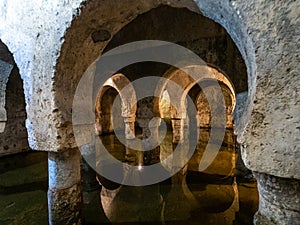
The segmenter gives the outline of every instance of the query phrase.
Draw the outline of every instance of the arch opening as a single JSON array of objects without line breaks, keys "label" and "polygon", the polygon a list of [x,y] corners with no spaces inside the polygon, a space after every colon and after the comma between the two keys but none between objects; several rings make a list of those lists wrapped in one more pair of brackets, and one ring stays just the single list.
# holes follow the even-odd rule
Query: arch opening
[{"label": "arch opening", "polygon": [[7,155],[22,152],[29,151],[30,149],[28,143],[28,135],[27,130],[25,126],[25,121],[27,117],[25,99],[23,86],[23,82],[20,76],[19,71],[15,63],[12,55],[9,51],[5,44],[0,40],[0,74],[1,72],[0,81],[0,155]]},{"label": "arch opening", "polygon": [[[135,123],[136,106],[136,96],[135,91],[133,87],[127,77],[122,74],[115,74],[105,82],[98,92],[98,94],[95,109],[96,118],[96,122],[95,126],[97,134],[107,133],[111,133],[115,130],[125,129],[126,138],[130,139],[134,137],[134,127],[131,125]],[[121,91],[125,87],[125,91]]]},{"label": "arch opening", "polygon": [[[75,49],[68,49],[67,45],[63,45],[63,51],[68,53],[60,58],[60,62],[57,72],[58,76],[63,70],[69,74],[73,74],[73,79],[79,80],[82,72],[92,62],[102,53],[122,44],[138,40],[150,39],[171,41],[188,48],[197,54],[207,62],[220,68],[228,74],[229,78],[233,81],[236,93],[240,93],[244,91],[248,91],[248,87],[246,67],[243,60],[245,53],[241,54],[231,37],[222,26],[207,18],[201,15],[195,10],[192,12],[183,6],[189,1],[182,1],[178,4],[173,2],[168,6],[158,4],[154,6],[150,0],[149,8],[143,8],[143,12],[139,15],[133,13],[134,17],[121,25],[117,22],[111,26],[111,39],[108,41],[98,42],[95,46],[87,35],[82,40],[80,46],[74,42]],[[176,134],[172,134],[172,138],[169,142],[170,146],[176,146],[180,142],[182,133],[181,129],[190,123],[181,120],[183,115],[177,112],[169,116],[175,120],[171,128],[179,132]],[[173,26],[168,23],[168,19],[162,19],[158,16],[166,15],[166,17],[173,17],[180,18],[179,15],[187,19],[181,21],[195,21],[192,26],[185,24],[178,19],[178,28],[166,29]],[[76,63],[77,59],[73,56],[80,56],[88,45],[96,47],[92,50],[89,46],[85,55],[90,55],[81,65]],[[117,212],[113,212],[112,208],[118,208],[116,203],[110,210],[111,214],[107,215],[112,222],[124,222],[125,218],[115,218]],[[74,73],[70,73],[70,67],[64,68],[64,61],[66,57],[70,53],[74,54],[71,58],[71,65],[72,63],[76,66],[72,69]],[[140,72],[126,74],[128,73],[121,71],[132,81],[144,76]],[[193,82],[188,81],[185,87],[186,96],[193,86]],[[201,31],[201,27],[194,24],[204,24],[203,29],[211,27],[209,34]],[[79,27],[84,23],[78,19],[75,23],[73,33],[77,26]],[[155,76],[162,76],[169,67],[165,67]],[[88,5],[82,12],[83,16],[92,7]],[[144,30],[145,24],[149,24],[154,29]],[[145,74],[149,75],[154,72],[151,67]],[[185,98],[181,97],[180,103],[185,106]],[[73,43],[71,36],[67,36],[69,43]],[[165,219],[171,218],[165,210]],[[125,216],[136,218],[135,213]],[[145,66],[137,65],[141,70],[145,70]],[[160,18],[162,24],[158,24],[158,21],[154,18]],[[159,109],[159,100],[157,104],[153,109]],[[248,68],[248,72],[252,75],[252,68]],[[186,168],[181,171],[185,174]],[[182,107],[182,112],[185,112],[184,107]],[[163,193],[164,197],[169,193]],[[228,84],[231,93],[231,86]],[[251,94],[253,94],[253,89],[251,89]],[[170,93],[168,90],[170,98],[172,98]],[[144,219],[149,218],[147,215]],[[183,28],[186,27],[186,32]],[[72,93],[72,88],[69,93]],[[188,193],[188,198],[191,197]],[[136,208],[136,205],[131,207]],[[201,9],[205,11],[205,8]],[[228,106],[228,110],[231,106]]]}]

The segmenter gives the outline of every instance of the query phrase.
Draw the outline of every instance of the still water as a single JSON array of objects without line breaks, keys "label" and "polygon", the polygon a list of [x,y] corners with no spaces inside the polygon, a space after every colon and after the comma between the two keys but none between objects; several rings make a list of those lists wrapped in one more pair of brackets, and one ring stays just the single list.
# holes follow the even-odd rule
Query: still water
[{"label": "still water", "polygon": [[[237,156],[234,136],[231,130],[227,130],[222,147],[214,161],[205,171],[199,172],[197,168],[209,135],[209,130],[203,129],[198,132],[200,136],[196,150],[186,166],[169,179],[158,184],[143,187],[111,186],[109,182],[106,184],[108,188],[103,187],[91,192],[84,192],[84,199],[83,216],[87,225],[105,224],[136,225],[170,225],[248,225],[252,224],[252,218],[258,207],[258,200],[256,182],[236,175],[235,163]],[[48,224],[47,199],[47,179],[48,175],[47,164],[47,152],[28,152],[0,158],[0,225],[7,225],[44,225]],[[125,161],[126,149],[118,140],[114,134],[100,137],[102,141],[111,154],[120,160]],[[166,137],[160,145],[160,158],[166,157],[176,145],[172,144],[172,135],[168,132]]]},{"label": "still water", "polygon": [[[200,172],[198,168],[209,138],[210,130],[203,128],[198,130],[199,137],[195,151],[185,166],[170,178],[158,184],[140,187],[124,186],[119,186],[106,181],[103,184],[101,191],[99,191],[101,212],[103,215],[99,216],[104,223],[95,219],[90,219],[92,224],[146,224],[205,225],[245,225],[252,224],[252,218],[257,209],[258,199],[256,184],[255,180],[248,180],[236,176],[236,169],[237,153],[235,137],[231,129],[227,129],[224,138],[223,143],[216,157],[207,169]],[[126,148],[118,139],[114,134],[102,136],[101,140],[107,150],[116,158],[121,161],[126,161]],[[173,143],[172,133],[168,132],[160,145],[160,149],[159,158],[162,160],[171,154],[177,145]],[[87,221],[94,216],[87,216]]]}]

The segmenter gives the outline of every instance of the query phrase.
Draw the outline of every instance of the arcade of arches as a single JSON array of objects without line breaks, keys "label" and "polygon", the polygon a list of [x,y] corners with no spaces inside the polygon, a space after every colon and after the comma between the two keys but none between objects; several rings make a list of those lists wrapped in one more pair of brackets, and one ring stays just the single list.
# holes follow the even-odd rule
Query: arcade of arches
[{"label": "arcade of arches", "polygon": [[[138,224],[273,225],[291,225],[300,224],[300,96],[299,81],[300,1],[184,0],[99,0],[4,1],[0,3],[0,78],[0,223],[5,225],[14,224],[48,224],[52,225],[95,224]],[[74,107],[77,88],[86,71],[91,72],[96,61],[111,50],[128,43],[145,40],[157,40],[171,42],[190,50],[205,62],[198,73],[210,73],[213,77],[195,79],[183,69],[161,62],[147,61],[130,64],[111,74],[96,91],[95,101],[91,110],[93,115],[91,124],[74,122]],[[102,156],[103,148],[125,166],[116,176],[125,179],[128,173],[126,166],[136,168],[136,180],[143,180],[144,168],[160,163],[167,178],[151,185],[139,186],[124,185],[108,178],[102,174],[113,170],[109,160]],[[150,82],[139,88],[136,81],[153,77],[154,86],[150,96],[141,98],[141,94],[150,86]],[[89,103],[82,101],[76,108],[85,112]],[[188,64],[186,70],[192,70],[196,65]],[[85,135],[87,130],[92,130],[90,135]],[[77,126],[83,129],[77,134]],[[78,143],[76,134],[82,137]],[[224,135],[218,135],[223,130]]]}]

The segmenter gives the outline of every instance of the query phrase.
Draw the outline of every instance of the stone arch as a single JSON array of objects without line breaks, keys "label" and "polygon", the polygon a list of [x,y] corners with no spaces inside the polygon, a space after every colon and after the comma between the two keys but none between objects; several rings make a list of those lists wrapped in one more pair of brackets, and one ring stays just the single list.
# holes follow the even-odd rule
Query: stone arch
[{"label": "stone arch", "polygon": [[[43,7],[35,2],[21,2],[15,15],[11,9],[15,1],[3,1],[3,10],[0,15],[5,21],[0,27],[0,36],[5,38],[5,42],[10,39],[9,48],[18,56],[16,60],[27,87],[25,91],[29,115],[28,125],[30,132],[31,145],[34,149],[55,151],[76,146],[72,137],[71,120],[71,113],[72,91],[80,74],[97,53],[101,40],[109,39],[108,33],[112,34],[121,26],[129,22],[138,14],[144,12],[151,7],[152,1],[132,1],[132,10],[125,8],[127,1],[122,2],[116,6],[113,1],[89,1],[73,0],[75,1],[43,2]],[[297,86],[295,71],[290,67],[297,64],[298,57],[290,57],[298,54],[287,54],[292,50],[297,49],[291,41],[297,35],[296,28],[298,20],[294,18],[297,1],[279,1],[270,6],[268,1],[262,2],[225,1],[221,0],[212,1],[196,0],[197,6],[204,15],[221,24],[226,29],[237,45],[247,65],[250,91],[246,106],[237,132],[240,136],[251,114],[256,84],[256,69],[255,54],[259,65],[258,90],[253,119],[246,130],[243,142],[251,154],[245,154],[245,160],[251,169],[281,177],[299,178],[297,171],[297,162],[294,157],[297,151],[297,135],[290,138],[290,132],[297,130],[297,108],[293,105],[295,96],[292,92]],[[291,112],[295,122],[290,122],[290,118],[278,121],[278,117],[273,117],[274,112],[279,113],[282,118]],[[82,43],[89,39],[89,33],[93,32],[93,41],[99,44],[95,52],[89,55],[95,49],[91,42]],[[262,32],[264,25],[276,22],[277,29],[270,29],[266,32]],[[65,32],[65,28],[69,27],[62,52],[60,48]],[[126,12],[120,12],[125,21],[120,21],[116,14],[120,9]],[[54,70],[65,63],[64,68],[57,71],[58,77],[54,77]],[[74,46],[81,47],[85,50],[69,52]],[[283,131],[272,131],[276,126],[287,128]],[[172,1],[154,1],[158,3],[177,4]],[[252,37],[256,47],[255,52],[248,36]],[[278,103],[287,105],[284,110],[278,109]],[[268,9],[275,15],[269,22]],[[36,126],[45,122],[45,117],[50,122],[42,127]],[[40,12],[49,6],[49,11],[41,16]],[[269,158],[271,154],[275,165],[269,165]],[[90,8],[83,13],[75,13],[86,7]],[[55,63],[60,52],[65,61],[60,59]],[[290,26],[282,22],[281,18],[286,18]],[[283,143],[288,140],[291,146],[287,148]],[[93,15],[99,15],[99,21],[92,19]],[[81,65],[81,58],[89,57]],[[30,17],[34,18],[37,22],[31,23]],[[253,20],[248,15],[257,15]],[[112,23],[102,18],[111,18]],[[92,7],[99,11],[92,13]],[[20,28],[21,32],[13,32]],[[42,60],[46,56],[51,59]],[[43,106],[43,110],[35,109]],[[55,23],[48,23],[44,21],[50,21]],[[64,11],[60,7],[67,8]],[[6,5],[10,6],[8,11]],[[273,45],[278,42],[277,47]],[[52,67],[62,63],[55,68]]]},{"label": "stone arch", "polygon": [[[102,133],[101,123],[103,122],[103,113],[101,107],[101,102],[104,100],[102,99],[104,95],[109,89],[109,88],[113,88],[117,93],[120,97],[121,105],[121,115],[124,119],[125,125],[125,134],[128,139],[134,138],[134,128],[135,116],[137,108],[136,103],[136,94],[134,88],[129,80],[124,74],[118,73],[109,78],[103,85],[98,92],[95,108],[96,116],[96,131],[98,134]],[[112,106],[106,106],[111,108]],[[123,90],[124,86],[126,88]]]},{"label": "stone arch", "polygon": [[[210,112],[212,111],[212,107],[217,108],[221,108],[225,107],[226,117],[225,130],[225,134],[222,142],[231,147],[231,151],[233,152],[232,158],[231,156],[226,160],[232,164],[223,170],[228,172],[228,176],[232,176],[233,172],[236,167],[235,148],[235,139],[233,131],[233,121],[232,117],[233,111],[235,107],[236,101],[236,96],[235,89],[234,85],[226,74],[226,73],[212,66],[207,66],[208,71],[214,75],[214,78],[201,78],[192,82],[186,86],[182,98],[181,103],[183,101],[192,89],[193,87],[197,87],[201,83],[199,92],[194,101],[196,105],[197,111],[197,119],[198,127],[202,127],[207,128],[211,127],[211,117]],[[206,99],[207,97],[204,91],[214,96],[216,84],[220,87],[224,101],[220,103],[218,98],[218,94],[215,93],[216,97],[212,97],[213,101],[209,103],[214,103],[211,105],[209,105]],[[201,113],[207,114],[207,118],[202,117]],[[203,107],[206,111],[202,112],[198,109]],[[199,107],[199,100],[203,103],[204,102],[204,108],[201,104]],[[217,79],[217,83],[212,81]],[[231,171],[226,171],[229,167]],[[208,130],[204,131],[209,134]],[[211,91],[208,89],[212,88]],[[223,147],[221,145],[221,150]]]},{"label": "stone arch", "polygon": [[[223,85],[223,86],[227,87],[231,100],[231,105],[228,110],[230,111],[230,114],[232,114],[233,110],[235,107],[236,99],[235,90],[234,86],[228,76],[222,71],[211,66],[207,66],[208,72],[213,74],[219,85],[220,86],[224,96],[225,93],[223,92],[222,83]],[[207,78],[203,78],[205,79],[200,78],[200,79],[193,81],[186,86],[185,89],[184,95],[182,95],[182,99],[181,102],[183,102],[186,97],[186,96],[188,93],[192,88],[194,86],[198,84],[204,82],[208,82],[208,83],[213,79]],[[224,100],[226,100],[225,97]],[[227,101],[223,102],[226,103],[226,102]],[[217,84],[212,84],[215,85]]]},{"label": "stone arch", "polygon": [[[185,100],[186,96],[193,86],[194,86],[198,83],[210,80],[207,78],[201,78],[201,77],[197,80],[195,80],[183,71],[177,68],[171,67],[163,76],[164,79],[157,88],[156,92],[156,96],[159,96],[158,100],[155,102],[158,106],[159,111],[161,111],[159,102],[162,97],[163,92],[168,89],[168,82],[171,81],[183,89],[180,92],[177,87],[173,85],[170,85],[171,89],[168,91],[171,103],[174,102],[175,104],[175,109],[171,107],[171,117],[178,117],[179,119],[182,115],[185,119]],[[235,106],[236,99],[235,94],[235,89],[232,83],[226,74],[215,68],[209,65],[205,66],[205,67],[206,72],[212,73],[215,79],[221,84],[221,83],[228,87],[229,93],[231,97],[232,101],[231,100],[232,105],[230,107],[231,114]],[[193,70],[193,65],[189,67]],[[177,110],[181,111],[176,113]],[[187,69],[189,68],[184,68]]]},{"label": "stone arch", "polygon": [[[221,0],[204,3],[201,1],[186,0],[182,1],[173,0],[169,1],[165,0],[154,1],[144,0],[133,0],[129,5],[127,1],[121,1],[117,4],[110,0],[98,1],[91,0],[85,1],[80,9],[80,13],[74,19],[61,40],[64,40],[59,57],[55,63],[56,69],[53,79],[53,83],[54,99],[53,110],[55,110],[54,118],[57,124],[55,132],[50,141],[55,140],[57,150],[77,147],[73,135],[72,123],[70,123],[72,116],[72,102],[76,88],[83,74],[90,65],[102,54],[110,39],[123,27],[139,15],[162,4],[169,5],[173,7],[181,8],[186,7],[195,12],[199,12],[211,18],[225,27],[241,51],[248,68],[248,76],[252,81],[255,74],[255,62],[251,44],[248,37],[246,30],[242,28],[242,24],[232,6]],[[247,105],[248,112],[251,112],[252,104]],[[254,88],[252,88],[250,94],[254,94]],[[252,96],[249,97],[250,101],[252,100]],[[218,16],[222,14],[222,19]],[[214,10],[210,9],[214,6]]]},{"label": "stone arch", "polygon": [[23,81],[20,76],[19,70],[14,60],[13,56],[4,43],[0,39],[0,155],[5,155],[12,154],[29,150],[28,139],[28,134],[27,130],[25,126],[25,121],[27,117],[25,100],[23,85]]},{"label": "stone arch", "polygon": [[[201,81],[203,82],[207,82],[207,85],[201,85],[205,87],[201,90],[200,91],[196,97],[195,102],[196,107],[198,112],[198,126],[200,127],[205,126],[209,126],[211,118],[210,117],[210,107],[206,99],[204,92],[210,92],[205,90],[210,88],[209,80]],[[219,85],[223,94],[225,106],[226,108],[226,127],[232,127],[233,125],[232,115],[235,107],[236,102],[235,93],[224,83],[220,81],[219,80]]]},{"label": "stone arch", "polygon": [[[204,94],[201,95],[203,89],[216,85],[220,85],[224,97],[227,115],[227,122],[226,127],[232,130],[230,132],[226,131],[225,137],[223,142],[228,146],[227,143],[229,140],[231,148],[235,149],[234,141],[235,141],[232,129],[232,123],[231,115],[234,109],[236,100],[235,93],[235,89],[233,84],[225,72],[210,65],[205,65],[203,69],[207,72],[212,73],[215,77],[208,77],[204,76],[199,78],[198,80],[194,80],[185,72],[177,68],[170,68],[164,75],[164,82],[162,82],[157,91],[159,97],[167,89],[170,94],[170,102],[175,101],[179,102],[178,106],[180,113],[173,113],[173,119],[172,123],[173,129],[173,136],[183,136],[177,133],[185,123],[182,120],[188,119],[188,116],[187,109],[185,101],[186,97],[193,88],[194,87],[198,87],[195,97],[190,96],[195,103],[200,100],[206,99]],[[235,166],[236,160],[233,152],[233,155],[226,155],[226,164],[224,164],[222,168],[226,174],[222,174],[222,176],[232,176]],[[208,120],[204,125],[205,130],[198,131],[199,135],[209,136],[209,131],[210,121]],[[172,89],[168,89],[168,82],[172,81],[175,83],[183,90],[179,93],[178,88]],[[192,157],[192,162],[196,160],[199,164],[201,157],[195,160],[199,155],[203,154],[204,149],[198,150],[196,157]],[[205,172],[212,172],[216,167],[216,163],[213,163],[211,167]],[[217,155],[218,160],[223,157],[223,153]],[[210,108],[207,101],[207,113],[210,113]],[[199,118],[197,117],[200,128],[203,121],[199,122]],[[206,146],[207,143],[202,143],[198,146]],[[176,97],[172,99],[172,94]],[[198,164],[194,167],[198,169]],[[194,66],[190,66],[192,70]],[[219,82],[211,82],[216,80]],[[202,96],[202,99],[198,98]],[[201,85],[197,86],[201,83]]]},{"label": "stone arch", "polygon": [[[72,124],[66,124],[67,121],[71,121],[71,115],[72,99],[77,85],[83,73],[92,62],[99,57],[112,36],[117,33],[120,29],[130,22],[138,15],[163,4],[177,8],[181,8],[185,7],[192,11],[200,13],[221,24],[228,32],[232,37],[241,51],[248,68],[248,72],[249,80],[253,80],[255,63],[254,62],[252,49],[246,30],[243,29],[238,16],[231,5],[226,4],[222,1],[215,1],[219,3],[204,3],[201,1],[194,2],[189,0],[183,1],[139,1],[133,2],[129,5],[125,2],[121,2],[116,6],[108,0],[103,2],[91,1],[87,1],[82,7],[79,15],[75,17],[64,38],[64,43],[62,46],[60,56],[57,61],[56,72],[54,78],[55,100],[55,104],[58,110],[57,115],[64,115],[57,118],[60,124],[64,124],[67,126],[59,126],[57,132],[61,138],[57,141],[63,146],[76,146],[73,138],[64,139],[72,133]],[[255,89],[253,87],[249,93],[252,97]],[[61,102],[62,95],[69,101]],[[114,20],[111,20],[111,15],[116,12]],[[106,38],[102,38],[101,34],[107,33]],[[247,108],[251,109],[252,104],[247,104]],[[70,79],[72,84],[66,86],[66,83],[70,83]],[[90,34],[94,37],[99,37],[93,39]],[[219,15],[223,15],[221,20]],[[214,10],[210,9],[215,6]]]}]

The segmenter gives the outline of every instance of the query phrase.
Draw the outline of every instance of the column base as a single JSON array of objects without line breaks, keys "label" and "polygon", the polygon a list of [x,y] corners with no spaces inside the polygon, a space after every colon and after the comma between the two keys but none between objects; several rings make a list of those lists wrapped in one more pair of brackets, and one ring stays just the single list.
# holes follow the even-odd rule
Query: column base
[{"label": "column base", "polygon": [[271,225],[291,225],[300,224],[300,181],[295,179],[283,178],[278,177],[266,174],[259,173],[255,172],[254,175],[257,180],[258,184],[259,196],[259,210],[256,214],[254,220],[255,225],[262,225],[266,224]]},{"label": "column base", "polygon": [[82,223],[81,219],[82,199],[82,192],[80,184],[76,184],[71,187],[64,189],[52,189],[48,190],[48,197],[49,219],[49,224],[52,225],[81,225]]}]

